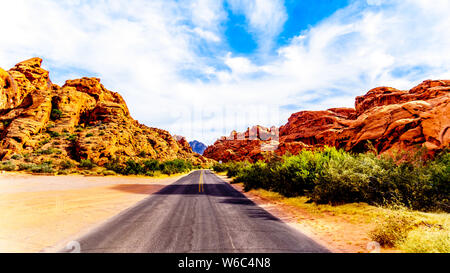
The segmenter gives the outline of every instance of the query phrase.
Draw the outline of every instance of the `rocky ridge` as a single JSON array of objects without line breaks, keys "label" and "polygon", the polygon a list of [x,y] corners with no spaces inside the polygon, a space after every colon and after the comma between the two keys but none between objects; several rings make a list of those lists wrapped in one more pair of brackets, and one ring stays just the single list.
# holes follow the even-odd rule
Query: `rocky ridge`
[{"label": "rocky ridge", "polygon": [[[369,150],[371,145],[380,153],[391,153],[397,151],[408,151],[425,147],[430,155],[449,146],[450,140],[450,80],[427,80],[408,91],[404,91],[389,87],[378,87],[355,99],[355,108],[334,108],[322,111],[302,111],[292,114],[287,123],[279,128],[278,142],[273,145],[275,152],[281,155],[287,152],[295,154],[304,149],[313,149],[325,146],[332,146],[355,152],[363,152]],[[241,134],[235,132],[231,134],[245,136],[240,139],[222,137],[204,151],[204,156],[217,160],[227,161],[232,160],[248,160],[253,161],[263,158],[264,151],[263,147],[274,141],[258,137],[251,139],[247,137],[248,132],[259,127],[254,127]]]},{"label": "rocky ridge", "polygon": [[178,140],[165,130],[148,127],[135,120],[131,117],[127,106],[121,95],[105,88],[98,78],[84,78],[66,81],[62,87],[52,83],[49,77],[49,72],[41,67],[42,59],[38,58],[33,58],[17,64],[11,69],[7,71],[0,68],[0,159],[5,161],[15,157],[25,157],[27,162],[41,162],[51,160],[56,161],[69,160],[75,163],[83,159],[87,159],[101,166],[112,160],[123,161],[129,159],[157,159],[162,161],[179,158],[189,160],[196,164],[204,163],[208,160],[193,152],[186,140]]}]

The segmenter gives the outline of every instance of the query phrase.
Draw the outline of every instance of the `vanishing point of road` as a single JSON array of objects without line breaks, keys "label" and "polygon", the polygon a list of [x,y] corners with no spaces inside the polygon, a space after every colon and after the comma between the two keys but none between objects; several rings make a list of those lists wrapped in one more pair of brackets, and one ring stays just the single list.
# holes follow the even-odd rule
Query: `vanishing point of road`
[{"label": "vanishing point of road", "polygon": [[190,173],[143,200],[134,206],[120,213],[82,237],[77,239],[80,244],[81,252],[151,252],[162,253],[173,252],[177,253],[186,252],[219,252],[232,253],[249,252],[253,253],[298,252],[329,252],[326,248],[300,232],[292,228],[251,201],[213,173],[207,170],[199,170]]}]

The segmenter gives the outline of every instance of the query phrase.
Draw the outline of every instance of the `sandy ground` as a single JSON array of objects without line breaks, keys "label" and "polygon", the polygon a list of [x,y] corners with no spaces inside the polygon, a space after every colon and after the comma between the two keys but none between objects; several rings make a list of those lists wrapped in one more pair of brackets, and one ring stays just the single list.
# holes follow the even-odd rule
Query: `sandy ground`
[{"label": "sandy ground", "polygon": [[[180,175],[167,178],[120,177],[50,176],[46,176],[15,173],[0,173],[0,213],[2,217],[0,221],[0,252],[33,252],[48,251],[52,252],[64,247],[70,240],[76,238],[120,212],[134,205],[148,196],[180,178]],[[305,210],[292,206],[266,199],[253,192],[243,192],[241,184],[231,184],[234,188],[243,193],[250,199],[283,221],[321,243],[334,252],[368,252],[367,245],[370,241],[367,234],[373,226],[361,224],[356,225],[334,215],[312,214]],[[219,175],[223,180],[231,180]],[[380,250],[384,252],[390,252],[393,250]]]},{"label": "sandy ground", "polygon": [[31,175],[16,173],[0,173],[0,252],[28,252],[55,251],[55,246],[63,246],[71,239],[75,238],[123,210],[132,206],[149,195],[180,178],[180,175],[164,178],[118,177],[52,176]]}]

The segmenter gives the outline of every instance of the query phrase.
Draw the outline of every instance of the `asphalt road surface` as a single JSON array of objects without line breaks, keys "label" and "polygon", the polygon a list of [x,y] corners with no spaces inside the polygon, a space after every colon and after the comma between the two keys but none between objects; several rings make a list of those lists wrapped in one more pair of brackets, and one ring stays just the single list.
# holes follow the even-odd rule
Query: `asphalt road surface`
[{"label": "asphalt road surface", "polygon": [[224,252],[228,253],[241,252],[261,253],[266,252],[328,252],[328,250],[305,235],[295,230],[254,203],[217,176],[208,170],[193,172],[145,199],[134,206],[122,212],[87,234],[76,240],[80,243],[80,252],[119,252],[123,253],[132,252]]}]

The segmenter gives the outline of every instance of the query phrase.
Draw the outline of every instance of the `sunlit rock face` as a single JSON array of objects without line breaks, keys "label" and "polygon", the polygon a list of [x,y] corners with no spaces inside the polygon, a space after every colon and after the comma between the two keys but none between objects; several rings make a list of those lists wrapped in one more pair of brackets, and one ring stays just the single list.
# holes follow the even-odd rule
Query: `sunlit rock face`
[{"label": "sunlit rock face", "polygon": [[[277,154],[291,153],[295,154],[304,149],[313,149],[325,146],[332,146],[355,152],[365,152],[372,146],[380,153],[389,153],[414,150],[424,147],[429,154],[433,154],[449,146],[450,138],[450,80],[427,80],[408,91],[404,91],[389,87],[380,87],[372,89],[363,96],[356,97],[355,108],[334,108],[322,111],[303,111],[292,114],[287,123],[279,128],[278,146],[274,149]],[[264,157],[264,151],[260,148],[272,140],[260,138],[251,140],[247,138],[222,137],[206,149],[204,156],[223,161],[236,160],[245,160],[254,161]],[[237,136],[247,133],[231,133]]]},{"label": "sunlit rock face", "polygon": [[48,155],[36,153],[53,147],[59,151],[56,160],[69,159],[77,160],[84,159],[89,159],[101,166],[112,159],[125,160],[129,158],[142,158],[164,160],[179,158],[191,160],[198,163],[205,162],[204,158],[193,152],[187,142],[178,141],[167,131],[142,125],[131,117],[127,106],[121,95],[105,88],[98,78],[85,78],[69,80],[61,87],[52,83],[49,77],[49,72],[41,68],[42,58],[33,58],[17,64],[14,68],[7,71],[0,68],[0,159],[6,160],[15,154],[35,155],[41,157],[51,157],[56,155]]}]

